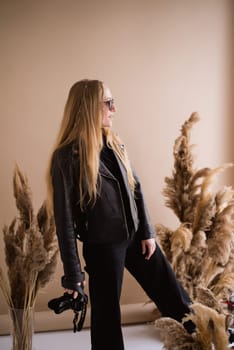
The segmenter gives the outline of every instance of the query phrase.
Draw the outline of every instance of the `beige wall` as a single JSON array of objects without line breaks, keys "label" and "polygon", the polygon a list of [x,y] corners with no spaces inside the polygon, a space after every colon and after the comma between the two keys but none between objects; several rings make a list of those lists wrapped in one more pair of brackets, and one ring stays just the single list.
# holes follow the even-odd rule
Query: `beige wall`
[{"label": "beige wall", "polygon": [[[196,109],[203,119],[196,125],[192,134],[192,141],[198,145],[195,151],[197,155],[196,167],[209,166],[213,167],[222,163],[234,160],[233,145],[233,87],[232,82],[233,0],[156,0],[138,1],[134,0],[116,1],[111,0],[105,1],[53,0],[30,1],[22,0],[0,2],[1,69],[0,142],[1,172],[0,193],[0,227],[9,222],[16,213],[11,186],[13,169],[15,161],[27,175],[33,191],[35,208],[38,208],[45,196],[44,176],[48,157],[58,129],[69,87],[75,81],[85,77],[102,79],[111,87],[118,109],[114,129],[121,135],[128,147],[130,157],[141,179],[152,221],[174,227],[177,222],[174,216],[164,205],[164,200],[161,193],[165,176],[171,174],[173,143],[183,122]],[[126,273],[122,298],[122,304],[143,302],[148,299],[130,276]],[[62,272],[60,264],[55,279],[38,297],[37,310],[45,310],[48,298],[63,292],[59,288],[59,279]],[[233,186],[232,172],[228,171],[221,181]],[[7,307],[0,297],[0,314],[6,313]],[[0,264],[4,261],[2,236],[0,242]]]}]

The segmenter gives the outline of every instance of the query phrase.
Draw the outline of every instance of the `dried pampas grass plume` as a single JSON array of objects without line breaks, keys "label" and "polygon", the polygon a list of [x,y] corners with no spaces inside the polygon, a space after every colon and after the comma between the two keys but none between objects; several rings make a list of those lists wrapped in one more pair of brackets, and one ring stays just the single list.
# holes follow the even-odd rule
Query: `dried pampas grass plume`
[{"label": "dried pampas grass plume", "polygon": [[228,168],[233,166],[234,164],[228,163],[214,169],[209,169],[211,170],[206,169],[206,175],[203,175],[203,180],[200,189],[200,194],[197,202],[197,206],[195,206],[194,211],[193,225],[192,229],[195,234],[197,230],[208,230],[212,223],[212,219],[215,214],[216,210],[215,201],[215,196],[212,192],[210,187],[213,183],[214,177],[219,173],[223,171]]},{"label": "dried pampas grass plume", "polygon": [[155,321],[155,326],[158,331],[159,331],[163,341],[165,350],[202,350],[201,344],[200,344],[193,339],[193,335],[189,334],[185,329],[182,324],[175,320],[170,318],[164,317]]},{"label": "dried pampas grass plume", "polygon": [[48,283],[56,268],[58,249],[56,241],[54,219],[47,211],[45,203],[43,203],[37,215],[34,215],[31,190],[29,186],[27,177],[23,175],[18,166],[16,165],[13,178],[13,188],[16,206],[19,214],[18,217],[13,219],[11,224],[3,227],[3,235],[5,247],[5,259],[8,270],[8,282],[1,268],[0,273],[0,288],[7,303],[10,308],[21,309],[27,309],[34,306],[36,298],[39,288],[43,287]]},{"label": "dried pampas grass plume", "polygon": [[219,313],[211,308],[199,303],[196,303],[191,306],[193,312],[184,318],[182,322],[191,321],[196,325],[196,330],[192,335],[187,333],[182,324],[170,318],[162,318],[155,321],[155,328],[160,331],[164,345],[165,350],[228,350],[228,334],[226,329],[227,319],[225,315]]},{"label": "dried pampas grass plume", "polygon": [[172,266],[176,271],[177,264],[181,257],[182,259],[183,254],[189,250],[191,244],[192,238],[192,234],[191,230],[187,228],[185,224],[181,224],[178,229],[174,232],[171,238],[171,242],[172,262]]},{"label": "dried pampas grass plume", "polygon": [[190,320],[196,325],[196,338],[203,347],[205,349],[209,349],[214,344],[214,349],[219,350],[223,350],[228,349],[228,334],[226,328],[226,316],[217,312],[211,308],[199,303],[194,303],[191,307],[194,312],[188,316],[184,318],[184,322]]},{"label": "dried pampas grass plume", "polygon": [[202,304],[215,310],[219,313],[222,313],[223,309],[222,305],[218,302],[213,293],[207,288],[197,287],[196,292],[197,297],[196,300],[197,302]]},{"label": "dried pampas grass plume", "polygon": [[187,121],[182,125],[181,130],[181,134],[176,140],[174,146],[174,164],[173,177],[165,177],[166,186],[163,191],[165,198],[165,205],[171,208],[182,223],[189,221],[191,213],[190,214],[191,206],[191,201],[189,189],[189,182],[192,177],[194,173],[193,166],[193,156],[192,151],[193,147],[190,143],[190,131],[192,127],[199,119],[198,113],[193,113]]}]

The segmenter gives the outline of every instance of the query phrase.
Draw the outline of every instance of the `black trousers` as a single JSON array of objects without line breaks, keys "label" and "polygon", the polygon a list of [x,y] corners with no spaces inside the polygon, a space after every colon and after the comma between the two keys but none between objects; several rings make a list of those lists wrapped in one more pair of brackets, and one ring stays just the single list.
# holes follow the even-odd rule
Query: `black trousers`
[{"label": "black trousers", "polygon": [[[191,301],[186,293],[177,280],[173,271],[169,263],[161,251],[158,245],[150,260],[146,260],[142,254],[140,241],[135,239],[115,244],[83,244],[83,253],[86,264],[86,270],[89,275],[89,289],[91,308],[91,338],[92,350],[124,350],[124,346],[121,326],[120,303],[119,305],[123,277],[124,267],[134,276],[149,297],[156,305],[163,316],[167,316],[175,319],[181,321],[185,314],[190,312],[189,305]],[[189,332],[193,332],[193,324],[188,322],[185,326]]]}]

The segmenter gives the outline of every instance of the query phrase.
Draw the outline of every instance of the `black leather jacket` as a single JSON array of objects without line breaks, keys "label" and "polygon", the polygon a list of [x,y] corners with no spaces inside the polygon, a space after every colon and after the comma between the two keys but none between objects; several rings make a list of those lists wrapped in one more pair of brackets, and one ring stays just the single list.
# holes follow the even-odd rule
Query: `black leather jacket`
[{"label": "black leather jacket", "polygon": [[[128,229],[123,201],[119,184],[117,180],[111,173],[101,160],[100,162],[99,175],[99,187],[97,199],[93,207],[87,207],[85,211],[81,211],[79,206],[78,179],[79,160],[71,145],[67,145],[57,150],[54,155],[51,170],[54,193],[54,212],[58,241],[65,274],[62,278],[62,283],[63,287],[74,290],[78,289],[77,285],[84,280],[84,274],[81,270],[80,262],[77,247],[77,238],[84,242],[97,244],[116,243],[128,239],[133,234]],[[128,184],[127,173],[120,159],[116,156],[123,178],[129,202],[133,225],[134,234],[141,240],[155,237],[155,232],[149,218],[148,212],[145,205],[140,184],[136,175],[134,174],[136,182],[135,194],[133,194]]]}]

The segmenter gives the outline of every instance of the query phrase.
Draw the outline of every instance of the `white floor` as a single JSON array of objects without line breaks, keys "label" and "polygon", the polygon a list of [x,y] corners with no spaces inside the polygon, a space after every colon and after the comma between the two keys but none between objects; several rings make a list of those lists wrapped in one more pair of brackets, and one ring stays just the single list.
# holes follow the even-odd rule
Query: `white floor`
[{"label": "white floor", "polygon": [[[33,341],[34,346],[34,350],[48,350],[50,346],[57,350],[62,350],[66,349],[73,350],[90,350],[91,346],[90,345],[89,330],[84,328],[81,332],[74,334],[72,331],[35,333]],[[123,331],[125,342],[125,350],[163,350],[163,345],[160,340],[160,336],[159,335],[152,324],[144,324],[140,325],[127,326],[123,327]],[[11,341],[9,336],[0,336],[0,350],[11,350]]]}]

